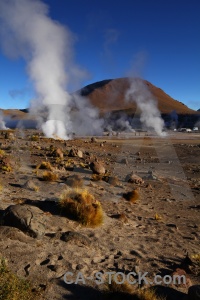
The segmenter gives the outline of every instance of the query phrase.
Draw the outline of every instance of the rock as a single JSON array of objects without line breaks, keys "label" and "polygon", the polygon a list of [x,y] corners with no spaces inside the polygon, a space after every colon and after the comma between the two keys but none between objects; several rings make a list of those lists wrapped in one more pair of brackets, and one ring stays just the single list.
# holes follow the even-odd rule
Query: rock
[{"label": "rock", "polygon": [[137,175],[132,172],[126,176],[125,181],[130,182],[128,183],[142,184],[144,183],[143,179]]},{"label": "rock", "polygon": [[125,158],[124,157],[121,161],[122,164],[124,164],[128,165],[128,160]]},{"label": "rock", "polygon": [[94,174],[100,174],[98,175],[102,174],[105,174],[105,169],[102,163],[97,161],[93,161],[95,162],[91,162],[89,166],[90,166],[90,168]]},{"label": "rock", "polygon": [[188,293],[187,300],[200,300],[200,285],[193,285],[189,287]]},{"label": "rock", "polygon": [[34,182],[32,181],[34,180],[29,180],[26,182],[25,183],[22,187],[26,189],[32,190],[33,191],[37,191],[38,189],[38,188]]},{"label": "rock", "polygon": [[84,235],[80,234],[81,233],[70,231],[66,231],[68,232],[63,232],[60,237],[61,240],[67,242],[75,242],[77,244],[82,244],[86,246],[90,246],[91,242],[89,238]]},{"label": "rock", "polygon": [[149,169],[147,178],[151,180],[157,180],[158,178],[151,169],[150,171]]},{"label": "rock", "polygon": [[166,226],[169,227],[173,228],[178,229],[177,225],[172,223],[167,223]]},{"label": "rock", "polygon": [[5,242],[6,239],[14,240],[19,241],[25,243],[35,241],[29,236],[28,236],[22,232],[22,231],[17,228],[6,226],[0,226],[0,240],[3,240]]},{"label": "rock", "polygon": [[4,139],[14,140],[15,138],[14,134],[11,132],[6,132],[4,137],[6,138]]},{"label": "rock", "polygon": [[[187,287],[187,288],[191,286],[192,284],[190,279],[188,275],[184,269],[178,268],[172,273],[173,283],[174,285],[178,285],[179,287],[183,286],[181,287]],[[182,277],[185,277],[185,281],[184,283],[184,278]],[[176,282],[174,282],[174,281],[176,277]],[[180,283],[178,279],[178,278],[180,278]]]},{"label": "rock", "polygon": [[58,157],[62,159],[63,159],[63,153],[61,149],[59,148],[58,148],[54,150],[52,154],[54,155],[52,156]]},{"label": "rock", "polygon": [[7,208],[4,213],[3,218],[3,225],[17,228],[24,232],[30,236],[35,238],[38,237],[43,236],[43,235],[45,231],[45,227],[46,219],[45,219],[43,211],[41,210],[37,207],[26,205],[22,205],[18,204],[16,205],[12,205]]},{"label": "rock", "polygon": [[93,138],[92,136],[91,141],[93,143],[97,142],[97,140],[94,136]]},{"label": "rock", "polygon": [[69,153],[69,156],[72,157],[76,157],[83,158],[83,152],[81,150],[77,149],[71,149]]}]

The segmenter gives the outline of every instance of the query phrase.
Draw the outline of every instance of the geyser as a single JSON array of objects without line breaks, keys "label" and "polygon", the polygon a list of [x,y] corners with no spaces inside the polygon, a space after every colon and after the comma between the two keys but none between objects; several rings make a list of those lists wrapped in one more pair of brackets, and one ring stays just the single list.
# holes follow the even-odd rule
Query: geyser
[{"label": "geyser", "polygon": [[140,117],[140,119],[144,126],[150,129],[152,129],[160,136],[165,136],[165,133],[163,131],[164,125],[164,121],[161,117],[161,115],[155,100],[150,92],[147,88],[142,80],[138,78],[130,78],[130,87],[127,91],[125,96],[125,100],[128,102],[136,102],[138,108],[141,112]]},{"label": "geyser", "polygon": [[[72,120],[70,112],[74,106],[73,100],[71,96],[66,90],[70,78],[76,75],[82,77],[83,73],[73,62],[72,43],[73,38],[71,32],[65,27],[52,20],[48,15],[48,6],[39,0],[1,0],[0,5],[1,39],[3,48],[9,56],[18,57],[23,57],[27,62],[27,70],[30,78],[33,83],[36,94],[36,100],[34,100],[34,113],[42,107],[46,108],[48,112],[48,116],[41,125],[41,128],[47,137],[57,136],[66,139],[68,139],[73,131],[77,127],[76,120]],[[81,114],[88,121],[92,119],[91,125],[97,118],[96,110],[92,115],[91,111],[93,107],[85,108],[89,107],[84,99],[84,106],[80,107],[82,110]],[[89,126],[91,133],[92,131],[91,126]],[[82,122],[83,126],[86,122]]]}]

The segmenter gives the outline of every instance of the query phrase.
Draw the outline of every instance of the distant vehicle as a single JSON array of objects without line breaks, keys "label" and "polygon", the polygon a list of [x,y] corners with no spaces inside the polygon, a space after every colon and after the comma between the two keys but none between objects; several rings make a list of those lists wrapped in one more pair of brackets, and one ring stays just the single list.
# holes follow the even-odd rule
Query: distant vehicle
[{"label": "distant vehicle", "polygon": [[180,128],[179,131],[182,132],[191,132],[193,131],[189,128]]},{"label": "distant vehicle", "polygon": [[200,129],[198,127],[194,127],[193,130],[194,131],[198,131]]}]

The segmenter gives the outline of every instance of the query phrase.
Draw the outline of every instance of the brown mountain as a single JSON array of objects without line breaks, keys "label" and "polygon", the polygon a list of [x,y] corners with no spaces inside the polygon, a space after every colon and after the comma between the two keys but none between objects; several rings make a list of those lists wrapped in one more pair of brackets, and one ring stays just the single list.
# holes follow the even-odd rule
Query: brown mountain
[{"label": "brown mountain", "polygon": [[[108,117],[108,115],[116,120],[120,117],[122,113],[131,117],[135,116],[139,117],[140,111],[138,110],[135,102],[127,103],[125,100],[125,95],[130,86],[130,78],[119,78],[117,79],[113,79],[105,80],[88,85],[75,93],[77,93],[87,97],[94,106],[99,108],[101,117],[102,116]],[[181,102],[174,99],[168,95],[161,89],[147,81],[137,78],[137,80],[141,80],[145,90],[148,89],[151,93],[154,99],[157,101],[159,109],[165,122],[171,124],[171,119],[178,120],[175,126],[183,127],[187,126],[191,128],[194,126],[199,119],[200,115],[200,111],[194,111]],[[7,126],[11,128],[17,126],[19,120],[23,121],[24,127],[29,127],[31,128],[36,126],[36,121],[34,116],[29,114],[27,109],[22,110],[12,109],[2,110],[5,120],[7,120]],[[105,114],[110,113],[112,114]]]},{"label": "brown mountain", "polygon": [[[130,86],[130,82],[129,78],[119,78],[115,79],[105,80],[88,85],[79,91],[81,95],[88,97],[93,105],[99,108],[102,112],[106,112],[124,110],[135,113],[136,109],[136,105],[134,102],[130,103],[125,103],[125,95]],[[168,114],[175,110],[177,114],[197,114],[197,112],[189,108],[181,102],[174,99],[168,95],[161,89],[155,86],[148,81],[142,80],[144,84],[148,89],[151,93],[154,99],[157,100],[159,110],[163,114]]]}]

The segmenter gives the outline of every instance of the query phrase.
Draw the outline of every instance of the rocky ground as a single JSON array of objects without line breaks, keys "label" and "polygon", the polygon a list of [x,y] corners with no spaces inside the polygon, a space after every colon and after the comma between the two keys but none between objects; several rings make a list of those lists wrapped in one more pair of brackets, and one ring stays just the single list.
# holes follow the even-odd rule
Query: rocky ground
[{"label": "rocky ground", "polygon": [[[0,215],[1,219],[0,234],[0,255],[6,259],[11,270],[19,276],[27,278],[42,290],[42,299],[91,299],[95,297],[101,299],[105,284],[96,284],[94,277],[95,272],[105,273],[111,271],[127,274],[131,272],[148,272],[147,279],[151,282],[156,274],[162,275],[183,274],[188,278],[186,284],[173,284],[160,286],[157,292],[165,295],[169,300],[178,299],[185,299],[189,286],[200,283],[200,220],[199,216],[200,204],[200,135],[177,133],[164,138],[144,135],[121,135],[117,137],[77,138],[67,141],[44,138],[39,132],[29,130],[21,131],[17,130],[12,132],[1,131],[0,136],[0,178],[1,190]],[[86,188],[101,203],[104,214],[103,224],[98,227],[85,227],[63,212],[58,202],[65,189],[74,188],[74,181],[81,187]],[[64,279],[65,272],[72,272],[74,282],[81,271],[86,280],[77,284],[65,284]],[[51,172],[54,176],[51,181],[45,181],[44,172]],[[49,170],[42,169],[44,162],[49,164]],[[150,287],[143,281],[140,286]],[[129,197],[134,190],[135,199]],[[74,179],[73,175],[78,175],[78,182]],[[99,176],[92,173],[101,173]],[[134,288],[139,288],[135,283]]]}]

